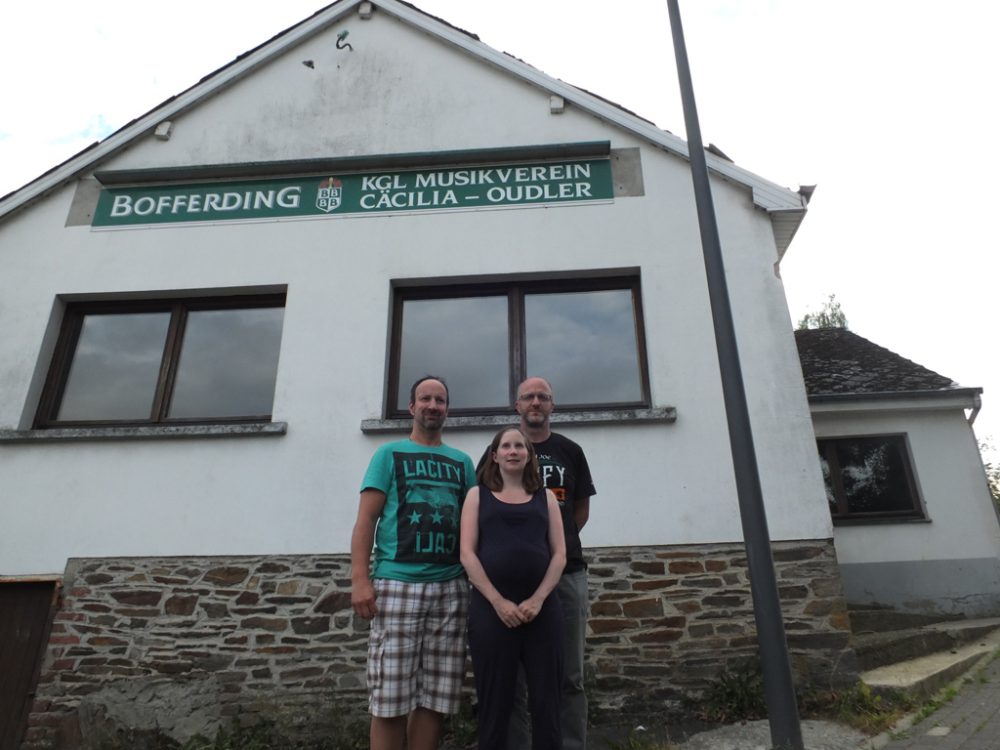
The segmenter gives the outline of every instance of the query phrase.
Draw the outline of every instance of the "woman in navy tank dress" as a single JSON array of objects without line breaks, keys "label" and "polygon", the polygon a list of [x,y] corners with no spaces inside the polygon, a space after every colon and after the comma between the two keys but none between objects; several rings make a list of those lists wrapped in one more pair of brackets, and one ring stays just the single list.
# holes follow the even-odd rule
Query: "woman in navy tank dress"
[{"label": "woman in navy tank dress", "polygon": [[478,702],[479,750],[504,750],[519,667],[523,667],[527,683],[532,732],[532,750],[561,750],[560,703],[562,660],[562,613],[558,597],[552,594],[566,562],[565,545],[560,512],[554,494],[544,488],[531,442],[515,426],[499,431],[490,446],[490,457],[477,474],[479,485],[469,491],[463,506],[461,525],[461,559],[473,588],[470,605],[468,631]]}]

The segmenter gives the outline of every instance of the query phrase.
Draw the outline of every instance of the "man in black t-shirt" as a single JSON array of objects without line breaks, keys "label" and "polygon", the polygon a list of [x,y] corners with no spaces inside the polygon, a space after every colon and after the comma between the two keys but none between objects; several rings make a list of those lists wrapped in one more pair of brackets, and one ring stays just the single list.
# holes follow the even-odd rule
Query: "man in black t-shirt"
[{"label": "man in black t-shirt", "polygon": [[[584,452],[578,444],[550,429],[550,416],[554,408],[553,392],[550,384],[542,377],[530,377],[519,385],[515,406],[522,430],[534,446],[545,486],[554,492],[561,508],[567,551],[567,563],[556,591],[561,601],[565,623],[564,640],[564,675],[561,706],[561,719],[564,750],[586,750],[587,711],[583,667],[587,617],[589,609],[586,564],[583,558],[579,533],[589,518],[590,498],[596,493]],[[527,716],[527,704],[522,689],[516,701],[508,735],[508,750],[528,750],[530,746],[530,726]]]}]

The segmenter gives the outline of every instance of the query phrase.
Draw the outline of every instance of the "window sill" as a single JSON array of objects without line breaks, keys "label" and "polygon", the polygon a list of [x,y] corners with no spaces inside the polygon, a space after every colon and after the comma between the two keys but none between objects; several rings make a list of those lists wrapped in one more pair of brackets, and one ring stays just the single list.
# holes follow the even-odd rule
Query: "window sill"
[{"label": "window sill", "polygon": [[0,429],[0,443],[32,443],[129,440],[271,436],[285,435],[287,431],[287,422],[255,422],[251,423],[200,425],[147,425],[139,426],[68,428],[21,430]]},{"label": "window sill", "polygon": [[[550,419],[552,426],[578,425],[582,426],[663,423],[672,423],[676,421],[676,407],[657,407],[645,409],[629,409],[577,412],[553,413]],[[516,423],[518,419],[516,413],[507,415],[469,416],[450,416],[446,423],[446,430],[452,431],[491,428],[495,429]],[[371,419],[361,420],[361,432],[368,434],[409,432],[412,428],[412,419]]]}]

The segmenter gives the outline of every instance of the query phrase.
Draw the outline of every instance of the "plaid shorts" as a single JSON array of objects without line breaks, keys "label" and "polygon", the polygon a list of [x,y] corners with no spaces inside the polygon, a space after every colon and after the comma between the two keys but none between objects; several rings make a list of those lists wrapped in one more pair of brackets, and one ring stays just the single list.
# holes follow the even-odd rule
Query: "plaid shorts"
[{"label": "plaid shorts", "polygon": [[407,715],[418,706],[444,714],[456,713],[459,708],[466,661],[466,628],[469,598],[469,585],[465,576],[441,582],[414,582],[380,579],[373,580],[378,611],[371,623],[367,673],[370,712],[374,716],[387,718]]}]

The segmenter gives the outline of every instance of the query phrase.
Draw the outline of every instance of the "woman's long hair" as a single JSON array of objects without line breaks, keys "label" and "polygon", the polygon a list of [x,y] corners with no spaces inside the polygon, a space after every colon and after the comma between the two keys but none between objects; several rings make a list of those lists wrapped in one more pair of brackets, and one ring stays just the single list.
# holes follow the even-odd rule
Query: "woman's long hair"
[{"label": "woman's long hair", "polygon": [[502,490],[503,482],[499,466],[494,457],[501,441],[505,434],[512,431],[518,432],[522,437],[527,447],[528,457],[521,479],[524,490],[532,494],[542,487],[541,473],[533,445],[527,437],[518,426],[508,426],[498,431],[491,442],[486,459],[479,468],[476,476],[478,483],[482,484],[494,492]]}]

